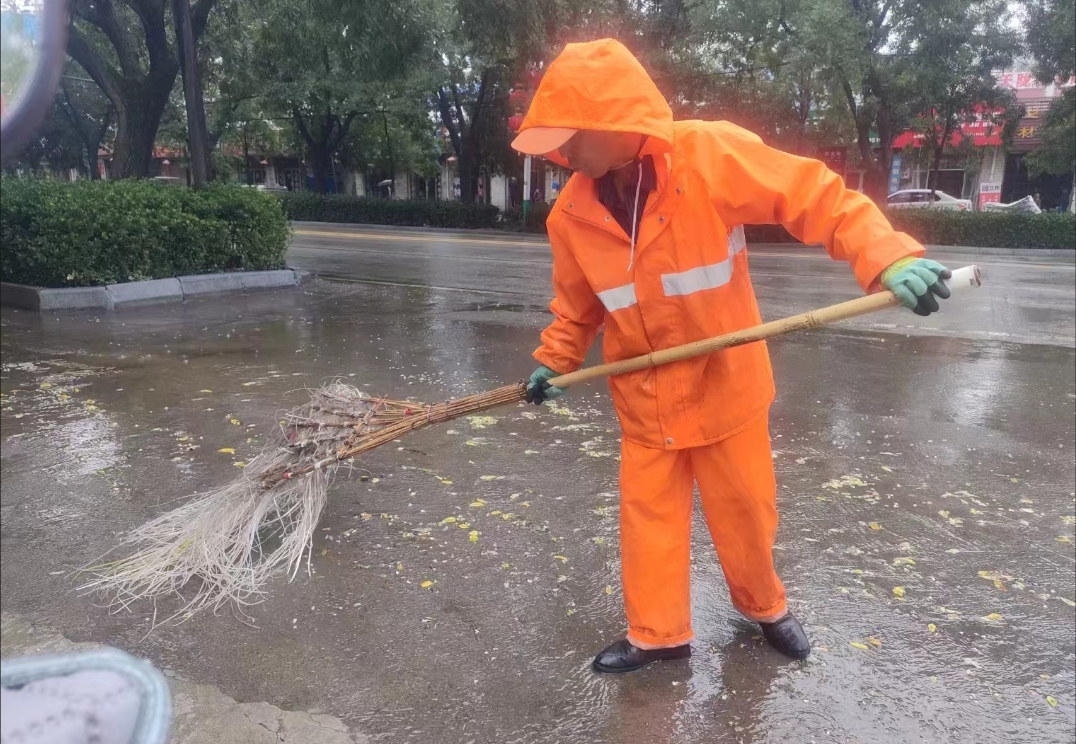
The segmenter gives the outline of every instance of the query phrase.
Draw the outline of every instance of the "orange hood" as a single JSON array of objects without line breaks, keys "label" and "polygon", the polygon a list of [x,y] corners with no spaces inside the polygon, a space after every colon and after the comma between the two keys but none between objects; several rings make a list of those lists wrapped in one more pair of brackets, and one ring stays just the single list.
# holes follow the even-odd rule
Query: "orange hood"
[{"label": "orange hood", "polygon": [[[521,132],[534,127],[552,127],[637,133],[661,140],[671,146],[673,142],[673,114],[667,102],[637,59],[619,41],[604,39],[591,42],[569,44],[551,64],[542,79],[520,128]],[[558,153],[552,153],[546,157],[565,166]]]}]

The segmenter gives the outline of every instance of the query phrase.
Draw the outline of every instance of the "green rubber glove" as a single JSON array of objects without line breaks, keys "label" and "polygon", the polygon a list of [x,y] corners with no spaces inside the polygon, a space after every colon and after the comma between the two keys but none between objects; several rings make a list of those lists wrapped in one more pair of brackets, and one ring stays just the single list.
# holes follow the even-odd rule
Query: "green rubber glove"
[{"label": "green rubber glove", "polygon": [[952,277],[951,271],[939,263],[928,259],[907,257],[897,261],[884,270],[880,279],[882,286],[892,292],[902,304],[923,317],[939,310],[939,304],[935,296],[945,299],[950,298],[950,291],[943,281]]},{"label": "green rubber glove", "polygon": [[547,400],[552,400],[565,394],[568,390],[548,385],[548,380],[560,376],[557,372],[543,365],[538,367],[530,376],[527,389],[527,401],[539,406]]}]

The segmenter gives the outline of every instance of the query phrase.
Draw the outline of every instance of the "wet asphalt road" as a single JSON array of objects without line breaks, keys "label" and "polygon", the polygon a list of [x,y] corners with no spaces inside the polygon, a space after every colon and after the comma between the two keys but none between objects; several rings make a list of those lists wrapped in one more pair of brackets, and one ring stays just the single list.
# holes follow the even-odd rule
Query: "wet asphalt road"
[{"label": "wet asphalt road", "polygon": [[[250,629],[229,616],[201,616],[148,635],[152,606],[113,616],[73,592],[69,572],[111,548],[117,535],[158,513],[167,503],[234,478],[234,463],[252,456],[280,410],[302,403],[303,388],[339,374],[373,392],[435,401],[485,389],[528,375],[548,293],[548,268],[541,246],[517,245],[511,251],[401,233],[372,240],[297,237],[292,264],[364,279],[361,283],[313,282],[300,290],[205,300],[109,314],[44,316],[2,311],[2,608],[72,637],[118,645],[238,699],[335,714],[376,742],[1068,742],[1076,725],[1074,408],[1076,396],[1072,261],[992,258],[984,262],[991,287],[934,321],[936,332],[905,332],[918,321],[900,311],[770,342],[779,393],[771,416],[782,520],[775,561],[817,650],[807,662],[789,662],[771,652],[733,611],[702,519],[695,519],[693,582],[695,657],[622,677],[597,677],[587,669],[591,655],[623,632],[616,530],[617,427],[603,386],[582,387],[557,411],[515,408],[494,412],[495,422],[463,421],[419,432],[362,460],[368,479],[340,479],[333,487],[313,554],[313,576],[275,584]],[[767,319],[856,296],[854,283],[806,248],[787,248],[788,268],[767,250],[752,252],[752,272]],[[482,534],[476,544],[445,517],[467,522]],[[452,260],[453,252],[482,254],[483,260]]]},{"label": "wet asphalt road", "polygon": [[[495,296],[499,301],[522,303],[544,310],[551,292],[551,261],[547,243],[530,236],[472,235],[313,223],[296,223],[289,261],[295,267],[339,278],[416,286],[467,289]],[[1076,333],[1076,299],[1073,292],[1076,251],[1060,257],[1031,251],[1025,256],[985,255],[980,251],[942,247],[932,248],[929,255],[953,268],[975,263],[983,267],[985,286],[940,314],[924,320],[902,314],[864,317],[847,322],[854,327],[898,332],[958,334],[966,337],[1073,346]],[[751,246],[749,262],[764,320],[788,316],[857,296],[860,292],[848,265],[831,260],[822,248],[797,245]]]}]

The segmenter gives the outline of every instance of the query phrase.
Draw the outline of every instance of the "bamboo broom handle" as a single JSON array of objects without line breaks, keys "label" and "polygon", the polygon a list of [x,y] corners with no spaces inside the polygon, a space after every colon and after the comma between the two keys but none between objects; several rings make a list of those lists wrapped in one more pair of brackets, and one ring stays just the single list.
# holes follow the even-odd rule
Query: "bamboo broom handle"
[{"label": "bamboo broom handle", "polygon": [[[762,340],[800,330],[809,329],[885,309],[900,304],[892,292],[885,291],[734,332],[633,358],[586,368],[548,380],[551,386],[563,388],[600,378],[618,375],[705,355],[722,349]],[[952,289],[981,286],[981,272],[977,266],[971,265],[953,271],[948,286]]]}]

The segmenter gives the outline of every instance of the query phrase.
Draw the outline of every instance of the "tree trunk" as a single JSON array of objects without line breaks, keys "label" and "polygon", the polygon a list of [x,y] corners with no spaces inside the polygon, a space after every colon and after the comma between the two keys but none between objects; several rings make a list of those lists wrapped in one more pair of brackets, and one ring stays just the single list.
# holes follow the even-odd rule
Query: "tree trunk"
[{"label": "tree trunk", "polygon": [[935,199],[940,171],[940,166],[944,151],[945,145],[948,141],[952,130],[952,118],[947,118],[940,142],[936,143],[931,171],[929,178],[929,187],[931,190],[931,201]]},{"label": "tree trunk", "polygon": [[323,147],[316,148],[312,146],[310,149],[310,163],[313,174],[312,192],[324,194],[328,192],[328,181],[331,174],[331,163],[332,153],[328,151]]},{"label": "tree trunk", "polygon": [[117,131],[112,163],[113,178],[147,178],[152,175],[153,153],[156,136],[167,100],[167,93],[156,100],[148,97],[139,105],[126,106],[117,112]]},{"label": "tree trunk", "polygon": [[203,96],[201,86],[189,0],[173,0],[173,16],[177,39],[177,49],[182,77],[187,117],[192,184],[195,188],[204,186],[207,180],[209,154],[206,146],[207,138]]},{"label": "tree trunk", "polygon": [[396,175],[396,163],[390,135],[387,123],[387,114],[383,111],[383,129],[389,158],[391,186],[390,189],[390,198],[395,197]]}]

